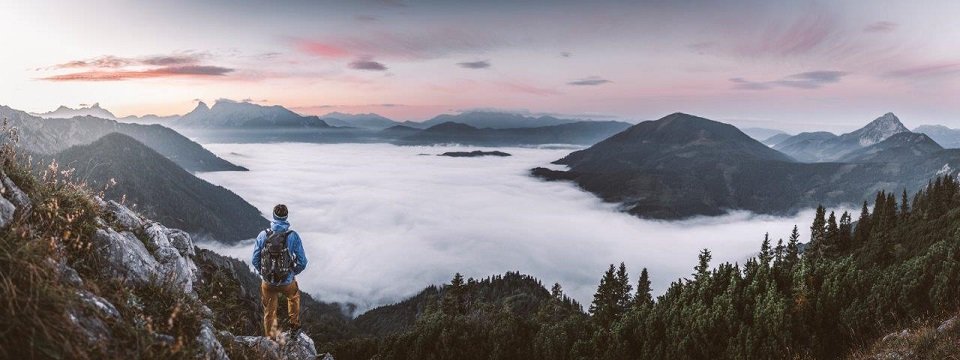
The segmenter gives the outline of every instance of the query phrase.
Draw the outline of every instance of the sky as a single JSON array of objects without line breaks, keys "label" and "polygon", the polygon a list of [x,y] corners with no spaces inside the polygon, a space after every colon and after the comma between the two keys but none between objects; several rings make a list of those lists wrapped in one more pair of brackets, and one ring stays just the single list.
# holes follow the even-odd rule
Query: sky
[{"label": "sky", "polygon": [[792,131],[813,130],[850,131],[887,112],[895,112],[908,127],[937,123],[960,128],[960,45],[959,2],[950,0],[917,2],[860,0],[812,2],[808,1],[698,0],[607,2],[537,1],[526,2],[386,1],[115,1],[1,0],[0,31],[4,55],[0,60],[0,103],[35,113],[95,102],[119,115],[188,113],[198,99],[210,102],[221,98],[282,105],[304,114],[376,112],[398,120],[424,120],[438,114],[483,109],[601,119],[649,120],[680,111],[748,127],[769,127]]},{"label": "sky", "polygon": [[[511,157],[455,158],[431,155],[462,148],[396,146],[387,144],[207,144],[208,149],[232,162],[250,169],[243,177],[231,172],[198,173],[201,178],[234,191],[267,215],[278,202],[288,205],[290,226],[301,235],[308,261],[307,270],[297,278],[301,289],[324,301],[357,304],[360,311],[406,299],[429,285],[447,283],[456,272],[478,279],[515,270],[538,278],[548,287],[559,282],[567,294],[588,305],[608,264],[624,262],[634,283],[644,267],[648,268],[655,294],[662,294],[671,282],[690,277],[701,249],[711,249],[715,266],[721,262],[743,262],[758,252],[766,232],[774,239],[786,238],[794,225],[798,225],[802,241],[808,240],[812,209],[789,217],[758,216],[746,212],[678,221],[642,220],[616,209],[617,205],[605,202],[569,182],[546,182],[529,176],[528,169],[544,165],[569,153],[570,149],[500,148]],[[247,243],[229,247],[201,241],[198,245],[250,262],[252,245]]]}]

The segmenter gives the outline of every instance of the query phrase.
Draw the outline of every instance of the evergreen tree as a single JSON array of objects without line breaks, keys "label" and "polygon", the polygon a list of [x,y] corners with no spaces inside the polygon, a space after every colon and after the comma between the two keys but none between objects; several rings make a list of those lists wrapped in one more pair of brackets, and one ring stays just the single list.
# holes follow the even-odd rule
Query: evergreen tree
[{"label": "evergreen tree", "polygon": [[617,307],[617,317],[628,309],[631,303],[631,294],[632,286],[629,281],[627,270],[624,263],[622,261],[616,273],[616,287],[615,292]]},{"label": "evergreen tree", "polygon": [[900,213],[900,217],[901,221],[906,221],[910,214],[910,207],[908,203],[908,196],[905,187],[904,189],[901,198]]},{"label": "evergreen tree", "polygon": [[712,258],[711,252],[706,248],[700,251],[698,258],[698,264],[695,268],[694,278],[699,281],[705,279],[709,276],[709,263]]},{"label": "evergreen tree", "polygon": [[556,299],[562,301],[564,296],[562,288],[560,284],[556,283],[552,286],[551,291],[551,296]]},{"label": "evergreen tree", "polygon": [[793,269],[799,262],[800,257],[799,246],[799,234],[798,227],[795,225],[788,240],[786,248],[786,252],[784,258],[784,264],[787,269]]},{"label": "evergreen tree", "polygon": [[602,277],[596,293],[589,309],[589,313],[593,316],[594,321],[601,327],[609,326],[617,317],[618,313],[618,297],[617,295],[619,286],[614,265],[611,263],[609,267]]},{"label": "evergreen tree", "polygon": [[465,292],[464,280],[462,275],[460,273],[456,273],[449,286],[447,287],[443,296],[442,304],[443,312],[449,315],[458,315],[463,313],[465,309],[463,308]]},{"label": "evergreen tree", "polygon": [[837,237],[837,251],[845,255],[851,248],[852,236],[852,217],[848,212],[844,211],[840,218],[838,229],[839,233]]},{"label": "evergreen tree", "polygon": [[810,260],[816,260],[823,256],[823,251],[824,243],[826,240],[826,224],[827,226],[825,211],[825,209],[821,204],[816,210],[815,218],[811,226],[811,235],[808,247],[808,253],[811,254]]},{"label": "evergreen tree", "polygon": [[644,308],[653,304],[652,291],[647,268],[643,268],[638,280],[637,290],[633,302],[635,307],[640,308]]},{"label": "evergreen tree", "polygon": [[871,214],[868,208],[868,204],[865,200],[862,206],[861,213],[854,231],[853,240],[853,246],[856,247],[866,243],[872,231],[871,226],[872,219]]},{"label": "evergreen tree", "polygon": [[769,233],[766,233],[763,241],[761,245],[761,249],[759,254],[758,259],[761,265],[765,267],[769,267],[773,256],[771,249],[769,237]]},{"label": "evergreen tree", "polygon": [[824,230],[824,241],[823,245],[819,247],[821,257],[822,256],[832,256],[836,254],[839,243],[840,232],[835,213],[831,211]]}]

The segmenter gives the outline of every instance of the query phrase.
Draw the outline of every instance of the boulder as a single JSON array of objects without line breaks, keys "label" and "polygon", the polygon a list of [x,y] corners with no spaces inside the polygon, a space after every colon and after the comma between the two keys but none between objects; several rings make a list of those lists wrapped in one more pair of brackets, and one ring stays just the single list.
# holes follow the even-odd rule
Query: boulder
[{"label": "boulder", "polygon": [[277,341],[261,336],[234,336],[228,332],[222,331],[219,338],[226,343],[229,342],[229,346],[237,348],[241,351],[249,352],[257,358],[263,359],[280,360],[314,360],[318,357],[313,340],[304,333],[300,333],[296,339],[289,339],[289,332],[281,333]]},{"label": "boulder", "polygon": [[184,231],[177,229],[167,229],[167,236],[174,247],[180,251],[181,255],[186,256],[194,256],[196,253],[194,244],[190,235]]},{"label": "boulder", "polygon": [[32,210],[32,205],[28,196],[8,177],[4,173],[0,172],[0,193],[10,203],[21,211],[16,215],[21,218],[25,218]]},{"label": "boulder", "polygon": [[16,210],[16,207],[9,201],[5,198],[0,197],[0,229],[4,229],[10,225],[13,221]]},{"label": "boulder", "polygon": [[942,333],[950,332],[956,328],[960,323],[960,316],[954,316],[941,323],[937,328],[937,332]]},{"label": "boulder", "polygon": [[201,321],[201,330],[196,340],[200,347],[201,351],[198,355],[198,359],[213,360],[230,360],[219,340],[217,339],[215,330],[210,320],[206,320],[206,319]]},{"label": "boulder", "polygon": [[132,231],[137,231],[144,227],[144,221],[134,212],[128,208],[112,200],[103,203],[103,210],[111,214],[117,225],[119,225],[122,229]]},{"label": "boulder", "polygon": [[118,233],[112,229],[97,229],[93,237],[94,255],[103,265],[99,267],[102,275],[109,277],[116,277],[140,286],[149,284],[162,278],[158,270],[159,264],[148,251],[141,241],[129,232]]},{"label": "boulder", "polygon": [[105,318],[116,319],[120,319],[121,315],[114,305],[105,299],[85,290],[81,289],[76,292],[81,302],[100,315]]},{"label": "boulder", "polygon": [[[193,284],[197,279],[197,268],[192,259],[188,256],[183,254],[178,248],[174,246],[168,235],[174,232],[160,224],[155,222],[148,222],[144,229],[144,233],[148,240],[149,247],[154,257],[161,265],[159,270],[165,282],[187,293],[193,293]],[[179,242],[184,241],[180,238]]]}]

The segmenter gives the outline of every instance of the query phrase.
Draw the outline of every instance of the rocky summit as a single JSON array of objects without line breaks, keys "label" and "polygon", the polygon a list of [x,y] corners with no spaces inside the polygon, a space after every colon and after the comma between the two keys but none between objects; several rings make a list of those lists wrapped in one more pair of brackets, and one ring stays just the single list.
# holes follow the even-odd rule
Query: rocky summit
[{"label": "rocky summit", "polygon": [[[22,186],[5,172],[0,172],[0,223],[6,246],[9,234],[36,234],[43,231],[36,226],[55,225],[36,223],[35,219],[58,215],[72,200],[87,205],[68,211],[67,223],[79,232],[91,234],[89,242],[73,243],[68,239],[75,236],[69,232],[61,239],[52,238],[49,245],[57,250],[28,260],[50,276],[50,283],[63,298],[44,297],[46,304],[35,316],[50,316],[67,320],[56,331],[69,335],[68,340],[79,342],[74,353],[61,355],[72,358],[185,358],[208,359],[252,358],[271,359],[317,359],[318,355],[311,336],[303,333],[291,340],[286,333],[277,341],[253,334],[234,334],[225,329],[218,329],[217,315],[212,308],[223,309],[216,296],[210,296],[204,287],[215,285],[199,280],[204,277],[195,260],[198,250],[189,234],[143,217],[120,203],[108,201],[79,192],[49,193],[51,185],[25,177],[27,184]],[[58,355],[56,349],[43,349],[44,344],[39,344],[40,350],[50,352],[40,356],[33,347],[6,347],[1,357],[28,358]],[[31,189],[36,199],[23,189]],[[133,336],[135,345],[128,344]]]}]

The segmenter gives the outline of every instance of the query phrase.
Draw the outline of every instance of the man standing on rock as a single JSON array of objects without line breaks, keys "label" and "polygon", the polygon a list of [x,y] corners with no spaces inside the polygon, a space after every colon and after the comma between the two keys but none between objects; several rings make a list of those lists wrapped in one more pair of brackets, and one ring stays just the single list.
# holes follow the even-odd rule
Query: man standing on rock
[{"label": "man standing on rock", "polygon": [[277,318],[278,295],[282,293],[286,296],[289,318],[291,339],[298,339],[300,330],[300,295],[295,276],[303,271],[308,263],[299,234],[291,229],[288,220],[288,209],[284,204],[274,206],[271,227],[258,235],[252,259],[253,266],[260,274],[263,280],[261,284],[261,294],[264,311],[263,323],[265,336],[276,339],[279,334]]}]

